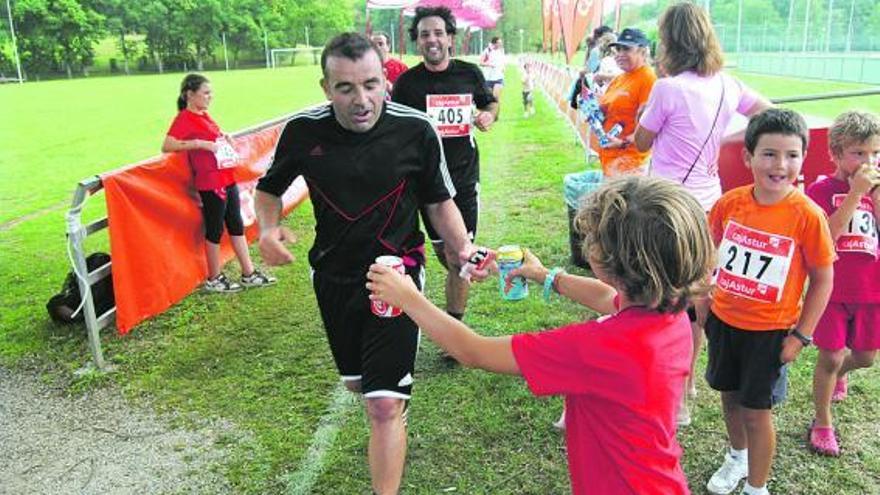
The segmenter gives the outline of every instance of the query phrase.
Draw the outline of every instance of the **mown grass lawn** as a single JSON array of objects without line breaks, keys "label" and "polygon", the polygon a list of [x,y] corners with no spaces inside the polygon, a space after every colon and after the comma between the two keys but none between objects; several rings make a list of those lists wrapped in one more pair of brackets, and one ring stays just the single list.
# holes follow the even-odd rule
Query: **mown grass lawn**
[{"label": "mown grass lawn", "polygon": [[[301,236],[295,265],[274,270],[280,280],[278,287],[225,297],[195,294],[160,316],[141,325],[124,339],[104,332],[105,354],[118,370],[112,374],[73,378],[71,373],[88,359],[83,328],[47,324],[43,302],[56,290],[69,266],[64,253],[63,210],[40,214],[0,231],[0,283],[4,288],[0,310],[0,363],[9,367],[35,361],[47,380],[68,382],[73,393],[111,381],[120,385],[133,400],[143,400],[161,410],[229,419],[244,433],[224,439],[234,451],[228,464],[216,467],[228,476],[237,493],[286,493],[313,482],[312,494],[367,493],[366,422],[358,402],[337,400],[338,382],[320,324],[304,260],[313,235],[310,204],[306,203],[287,220]],[[563,439],[551,426],[562,408],[560,399],[533,399],[520,379],[446,366],[431,343],[423,341],[409,423],[410,448],[403,492],[412,493],[558,494],[568,492]],[[85,176],[154,154],[173,112],[173,99],[180,74],[0,87],[0,105],[34,113],[0,123],[0,165],[5,181],[0,190],[0,224],[67,200],[74,183]],[[538,115],[522,119],[518,79],[510,70],[500,123],[489,133],[479,135],[483,165],[483,190],[479,242],[492,246],[515,242],[534,249],[547,264],[568,266],[567,221],[562,196],[562,175],[583,169],[583,156],[567,126],[541,96],[536,99]],[[820,458],[804,450],[806,426],[811,415],[810,384],[815,351],[809,349],[792,369],[790,400],[778,410],[779,452],[770,487],[774,494],[877,494],[880,481],[880,373],[875,369],[853,374],[850,399],[835,408],[845,455],[839,459]],[[248,71],[211,74],[217,95],[214,116],[227,131],[283,114],[320,99],[315,69],[301,68],[284,71]],[[535,294],[519,304],[500,301],[494,280],[475,286],[466,321],[483,334],[499,335],[551,327],[592,316],[572,303],[556,300],[548,306]],[[680,431],[685,469],[695,493],[699,493],[719,461],[726,441],[718,398],[701,380],[692,426]],[[322,470],[301,471],[316,430],[327,427],[325,416],[334,403],[338,407],[329,422],[340,430],[329,444]],[[761,79],[744,76],[752,86],[774,97],[787,88],[806,93],[824,92],[825,85],[764,87]],[[431,297],[442,301],[442,269],[431,258],[427,291]],[[831,117],[844,105],[837,103],[821,110]],[[91,206],[93,215],[101,211],[99,198]],[[106,246],[106,239],[97,238],[92,247]]]},{"label": "mown grass lawn", "polygon": [[[0,183],[0,224],[69,200],[77,181],[91,175],[116,168],[158,154],[162,140],[176,112],[175,103],[183,73],[161,75],[75,79],[0,86],[0,104],[4,117],[0,122],[0,169],[3,179]],[[230,132],[295,111],[311,102],[319,101],[322,94],[317,82],[320,71],[316,65],[292,69],[206,72],[213,84],[215,100],[210,110],[212,116],[225,131]]]}]

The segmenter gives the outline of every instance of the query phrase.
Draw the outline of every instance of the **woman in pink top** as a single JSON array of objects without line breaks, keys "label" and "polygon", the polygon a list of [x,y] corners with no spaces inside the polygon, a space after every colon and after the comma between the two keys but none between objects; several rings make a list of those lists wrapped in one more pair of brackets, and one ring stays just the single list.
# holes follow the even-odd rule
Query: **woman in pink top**
[{"label": "woman in pink top", "polygon": [[[703,8],[690,3],[680,3],[669,6],[659,20],[660,48],[658,52],[659,72],[669,76],[656,81],[634,136],[636,147],[642,151],[652,150],[650,174],[672,180],[683,185],[699,202],[707,213],[722,194],[718,170],[718,157],[722,139],[729,122],[735,113],[750,116],[772,106],[767,100],[752,91],[741,82],[723,72],[723,54],[709,17]],[[702,341],[702,329],[693,324],[694,364]],[[681,426],[691,423],[687,405],[683,401],[678,420]],[[692,365],[687,395],[695,396]]]}]

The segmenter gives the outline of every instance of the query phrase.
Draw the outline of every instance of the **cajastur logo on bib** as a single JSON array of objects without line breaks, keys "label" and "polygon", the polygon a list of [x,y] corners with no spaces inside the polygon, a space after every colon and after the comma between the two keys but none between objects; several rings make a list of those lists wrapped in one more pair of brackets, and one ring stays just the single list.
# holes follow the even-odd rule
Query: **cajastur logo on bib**
[{"label": "cajastur logo on bib", "polygon": [[[864,195],[846,226],[846,230],[838,237],[835,246],[837,252],[850,252],[867,254],[876,259],[878,246],[878,235],[876,221],[874,215],[874,206],[872,200]],[[835,209],[839,208],[847,196],[844,194],[834,194],[832,198],[832,204]]]}]

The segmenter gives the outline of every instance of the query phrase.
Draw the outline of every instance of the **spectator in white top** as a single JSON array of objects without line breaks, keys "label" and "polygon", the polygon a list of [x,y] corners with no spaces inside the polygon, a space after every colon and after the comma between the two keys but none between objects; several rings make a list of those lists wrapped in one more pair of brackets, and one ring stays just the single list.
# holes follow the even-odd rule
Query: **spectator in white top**
[{"label": "spectator in white top", "polygon": [[487,85],[495,98],[500,103],[500,97],[504,82],[504,71],[506,62],[503,44],[501,37],[495,36],[487,47],[483,52],[478,63],[484,68],[484,72]]}]

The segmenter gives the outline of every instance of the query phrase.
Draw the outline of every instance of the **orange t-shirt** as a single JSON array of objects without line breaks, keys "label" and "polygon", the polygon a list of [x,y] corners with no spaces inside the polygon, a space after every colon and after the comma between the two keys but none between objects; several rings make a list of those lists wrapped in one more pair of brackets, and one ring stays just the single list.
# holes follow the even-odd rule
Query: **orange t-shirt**
[{"label": "orange t-shirt", "polygon": [[753,185],[735,188],[723,195],[711,210],[709,222],[713,238],[718,248],[718,263],[712,301],[712,311],[719,319],[738,329],[763,331],[792,328],[800,317],[802,295],[809,268],[832,266],[836,257],[834,245],[826,219],[821,209],[799,190],[795,189],[781,201],[772,205],[759,205],[753,195]]},{"label": "orange t-shirt", "polygon": [[[647,103],[652,88],[657,78],[651,67],[645,65],[630,72],[625,72],[614,78],[610,83],[605,93],[600,99],[600,106],[605,114],[605,120],[603,126],[606,132],[619,122],[623,125],[622,137],[632,135],[636,130],[638,109]],[[624,158],[625,164],[615,168],[614,172],[622,172],[642,165],[650,155],[650,151],[642,153],[638,151],[634,145],[630,145],[624,148],[600,148],[598,152],[601,164],[606,175],[611,175],[607,169],[610,163],[619,158]]]}]

